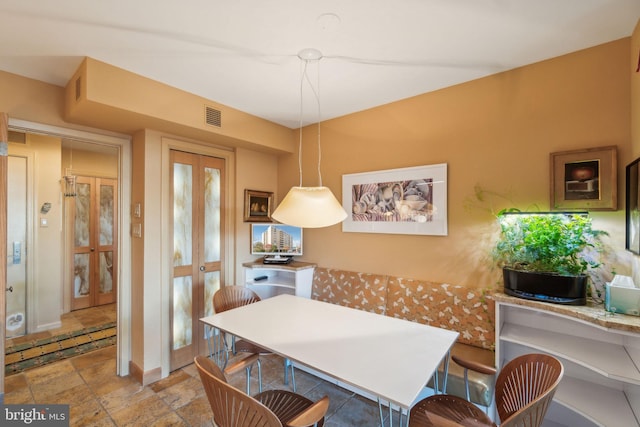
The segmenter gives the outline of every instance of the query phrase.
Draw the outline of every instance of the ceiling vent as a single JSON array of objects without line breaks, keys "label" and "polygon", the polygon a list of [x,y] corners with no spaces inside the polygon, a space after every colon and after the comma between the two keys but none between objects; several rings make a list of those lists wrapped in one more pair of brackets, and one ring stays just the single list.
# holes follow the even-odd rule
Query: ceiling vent
[{"label": "ceiling vent", "polygon": [[212,126],[221,127],[221,111],[212,107],[208,106],[205,105],[205,123],[208,125]]},{"label": "ceiling vent", "polygon": [[26,134],[22,132],[13,131],[9,130],[8,133],[8,141],[12,143],[25,144],[26,144]]}]

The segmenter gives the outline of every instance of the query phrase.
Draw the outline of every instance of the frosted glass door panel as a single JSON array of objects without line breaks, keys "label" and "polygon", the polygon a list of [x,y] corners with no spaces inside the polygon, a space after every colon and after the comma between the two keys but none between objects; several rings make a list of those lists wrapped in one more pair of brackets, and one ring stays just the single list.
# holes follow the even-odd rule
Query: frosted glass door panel
[{"label": "frosted glass door panel", "polygon": [[78,194],[75,198],[75,233],[74,238],[76,248],[77,247],[89,246],[90,242],[91,203],[91,184],[77,183],[76,189]]},{"label": "frosted glass door panel", "polygon": [[74,255],[74,294],[75,298],[86,297],[90,295],[90,277],[91,273],[90,266],[90,257],[88,253],[83,253]]},{"label": "frosted glass door panel", "polygon": [[220,169],[205,168],[205,213],[204,217],[205,231],[205,261],[209,262],[220,261],[220,192]]},{"label": "frosted glass door panel", "polygon": [[99,292],[102,294],[107,294],[113,292],[113,252],[109,251],[105,251],[100,253],[100,283]]},{"label": "frosted glass door panel", "polygon": [[100,216],[99,220],[100,230],[99,236],[100,240],[100,245],[112,245],[114,238],[114,187],[111,185],[100,185]]},{"label": "frosted glass door panel", "polygon": [[[116,215],[115,206],[116,199],[115,194],[116,190],[115,183],[107,180],[101,180],[99,188],[99,242],[100,246],[99,255],[99,303],[103,303],[110,302],[107,294],[113,294],[116,288],[114,285],[116,281],[114,275],[114,248],[116,226],[115,215]],[[112,300],[115,301],[115,295]]]},{"label": "frosted glass door panel", "polygon": [[179,277],[174,279],[173,284],[173,297],[174,301],[173,320],[173,349],[176,350],[188,346],[192,344],[193,327],[192,316],[192,284],[191,277]]},{"label": "frosted glass door panel", "polygon": [[174,166],[174,191],[173,195],[174,203],[173,209],[174,215],[174,266],[184,266],[192,264],[192,251],[193,207],[193,166],[186,164],[180,164],[176,163]]},{"label": "frosted glass door panel", "polygon": [[213,272],[205,273],[205,299],[204,316],[210,316],[214,314],[213,306],[212,302],[214,293],[220,289],[220,271],[215,271]]}]

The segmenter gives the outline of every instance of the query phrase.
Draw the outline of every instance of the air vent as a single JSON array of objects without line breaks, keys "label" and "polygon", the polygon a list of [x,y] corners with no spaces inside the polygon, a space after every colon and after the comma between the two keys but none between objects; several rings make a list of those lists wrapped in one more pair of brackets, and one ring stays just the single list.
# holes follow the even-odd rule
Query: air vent
[{"label": "air vent", "polygon": [[26,144],[26,134],[22,132],[13,131],[9,130],[8,133],[8,141],[12,143],[25,144]]},{"label": "air vent", "polygon": [[205,123],[212,126],[221,127],[221,111],[216,109],[209,106],[205,106]]},{"label": "air vent", "polygon": [[80,99],[81,95],[81,77],[79,77],[76,79],[75,86],[75,96],[77,102]]}]

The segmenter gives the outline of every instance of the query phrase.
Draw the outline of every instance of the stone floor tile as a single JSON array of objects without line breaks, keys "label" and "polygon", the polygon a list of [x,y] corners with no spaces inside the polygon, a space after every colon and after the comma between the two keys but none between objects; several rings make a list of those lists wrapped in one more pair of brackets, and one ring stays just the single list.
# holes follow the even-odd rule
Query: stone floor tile
[{"label": "stone floor tile", "polygon": [[213,419],[212,421],[213,414],[206,396],[200,396],[187,404],[177,409],[176,411],[190,426],[204,426],[208,427],[213,426]]},{"label": "stone floor tile", "polygon": [[75,372],[66,375],[53,378],[46,382],[39,383],[31,387],[34,398],[37,402],[41,402],[48,403],[55,398],[56,395],[65,393],[70,389],[78,387],[88,390],[80,375]]},{"label": "stone floor tile", "polygon": [[201,385],[201,382],[194,378],[190,377],[189,379],[173,385],[157,393],[157,395],[161,398],[174,410],[187,404],[192,400],[199,396],[204,396],[204,389]]},{"label": "stone floor tile", "polygon": [[155,393],[148,387],[143,387],[138,383],[132,382],[125,386],[117,389],[100,397],[99,400],[103,407],[110,413],[112,413],[136,404],[141,400],[145,400],[153,396],[155,397]]},{"label": "stone floor tile", "polygon": [[167,405],[157,396],[153,394],[146,398],[133,402],[115,411],[108,410],[111,417],[118,426],[146,426],[150,424],[155,420],[160,418],[170,413],[172,409]]},{"label": "stone floor tile", "polygon": [[91,399],[81,404],[70,404],[70,425],[79,427],[90,426],[113,426],[115,425],[108,414],[96,399]]}]

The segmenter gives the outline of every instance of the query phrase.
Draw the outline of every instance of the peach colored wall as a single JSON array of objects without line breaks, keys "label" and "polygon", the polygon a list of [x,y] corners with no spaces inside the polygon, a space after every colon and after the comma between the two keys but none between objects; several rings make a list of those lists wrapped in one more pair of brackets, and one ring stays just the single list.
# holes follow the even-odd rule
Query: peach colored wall
[{"label": "peach colored wall", "polygon": [[236,284],[241,284],[243,276],[242,263],[255,260],[256,257],[250,255],[250,223],[244,222],[244,190],[248,189],[260,191],[274,192],[276,198],[278,173],[277,171],[278,157],[272,154],[242,149],[237,149],[236,154],[236,162],[237,170],[236,183],[237,190],[235,202],[236,210],[234,216],[236,223],[236,265],[235,278]]},{"label": "peach colored wall", "polygon": [[6,72],[0,71],[0,111],[7,112],[10,118],[15,118],[53,125],[74,128],[79,127],[64,122],[62,115],[64,100],[64,93],[62,88]]},{"label": "peach colored wall", "polygon": [[[91,58],[86,58],[67,85],[66,90],[65,118],[72,122],[130,134],[143,128],[153,129],[197,140],[228,146],[267,150],[273,152],[290,152],[294,149],[290,129],[178,89]],[[205,106],[220,111],[221,117],[221,127],[205,124]],[[76,87],[76,80],[81,82],[79,96]]]},{"label": "peach colored wall", "polygon": [[[327,229],[305,230],[305,259],[324,266],[479,286],[492,286],[500,279],[488,256],[496,227],[492,211],[511,206],[526,209],[536,205],[542,210],[549,210],[549,152],[613,145],[618,146],[619,211],[592,214],[597,225],[610,231],[615,250],[624,250],[623,167],[631,158],[630,121],[629,37],[617,41],[542,62],[328,121],[322,124],[323,180],[341,200],[341,176],[345,174],[441,163],[448,163],[448,233],[447,237],[342,232],[340,224]],[[306,185],[316,185],[315,169],[316,151],[313,142],[314,126],[305,129],[303,154]],[[281,158],[279,194],[284,195],[290,186],[297,183],[297,154]],[[474,199],[475,186],[498,194],[480,202]],[[626,267],[622,266],[615,269],[621,274]]]},{"label": "peach colored wall", "polygon": [[67,167],[71,167],[75,175],[94,176],[108,178],[117,178],[118,174],[118,152],[115,148],[96,151],[83,150],[80,146],[77,145],[71,149],[62,147],[62,174],[64,175]]}]

